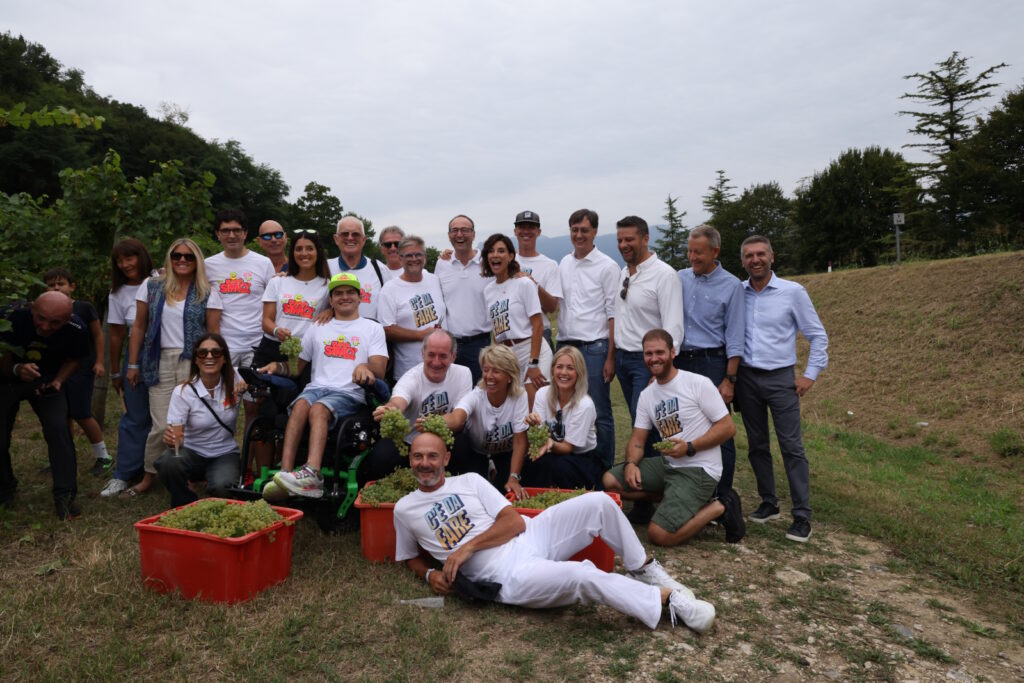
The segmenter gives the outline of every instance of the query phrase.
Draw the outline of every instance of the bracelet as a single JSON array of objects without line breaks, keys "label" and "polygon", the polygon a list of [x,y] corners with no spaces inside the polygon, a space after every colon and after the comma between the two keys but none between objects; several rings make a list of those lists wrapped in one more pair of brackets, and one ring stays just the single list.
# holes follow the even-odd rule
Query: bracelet
[{"label": "bracelet", "polygon": [[277,326],[273,327],[272,336],[276,338],[279,327]]},{"label": "bracelet", "polygon": [[140,368],[139,364],[128,363],[126,367],[130,370],[132,369],[136,369],[136,370]]},{"label": "bracelet", "polygon": [[511,472],[509,476],[514,479],[518,482],[521,482],[521,476],[519,473]]},{"label": "bracelet", "polygon": [[434,568],[428,568],[428,569],[425,574],[424,579],[429,585],[430,582],[430,576],[432,572],[436,571],[436,569]]},{"label": "bracelet", "polygon": [[20,363],[15,363],[12,367],[12,375],[16,378],[20,379],[19,375],[19,371],[20,367],[24,364]]},{"label": "bracelet", "polygon": [[109,378],[112,379],[120,379],[122,376],[120,372],[114,372],[109,374]]}]

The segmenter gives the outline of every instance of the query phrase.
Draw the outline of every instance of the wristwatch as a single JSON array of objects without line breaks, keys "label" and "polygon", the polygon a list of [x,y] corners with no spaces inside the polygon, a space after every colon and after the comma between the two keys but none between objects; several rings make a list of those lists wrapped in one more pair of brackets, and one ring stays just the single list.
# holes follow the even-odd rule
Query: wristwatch
[{"label": "wristwatch", "polygon": [[693,443],[691,441],[687,441],[686,444],[687,448],[686,449],[686,454],[689,458],[696,454],[696,450]]},{"label": "wristwatch", "polygon": [[735,385],[737,383],[738,379],[737,375],[733,374],[734,375],[727,374],[726,373],[725,378],[726,379],[731,383]]},{"label": "wristwatch", "polygon": [[532,358],[529,364],[528,363],[528,367],[535,368],[539,367],[539,359],[537,358]]}]

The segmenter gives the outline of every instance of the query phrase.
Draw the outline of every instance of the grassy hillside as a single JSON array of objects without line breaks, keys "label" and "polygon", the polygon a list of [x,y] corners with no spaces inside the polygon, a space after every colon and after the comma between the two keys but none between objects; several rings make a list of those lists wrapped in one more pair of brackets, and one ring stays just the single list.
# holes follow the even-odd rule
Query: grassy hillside
[{"label": "grassy hillside", "polygon": [[807,288],[830,335],[829,366],[805,401],[805,419],[842,426],[891,440],[919,444],[944,453],[988,460],[996,455],[989,439],[1000,431],[1004,440],[1024,433],[1024,251],[942,261],[920,262],[796,278]]}]

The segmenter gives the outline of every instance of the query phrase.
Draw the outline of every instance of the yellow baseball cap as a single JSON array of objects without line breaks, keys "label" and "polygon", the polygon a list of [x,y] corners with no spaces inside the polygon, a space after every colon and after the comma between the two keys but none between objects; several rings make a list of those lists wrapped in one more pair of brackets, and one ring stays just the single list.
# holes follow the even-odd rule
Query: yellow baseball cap
[{"label": "yellow baseball cap", "polygon": [[328,291],[331,292],[337,287],[342,286],[348,286],[358,290],[362,289],[358,279],[354,274],[347,272],[342,272],[332,276],[328,284]]}]

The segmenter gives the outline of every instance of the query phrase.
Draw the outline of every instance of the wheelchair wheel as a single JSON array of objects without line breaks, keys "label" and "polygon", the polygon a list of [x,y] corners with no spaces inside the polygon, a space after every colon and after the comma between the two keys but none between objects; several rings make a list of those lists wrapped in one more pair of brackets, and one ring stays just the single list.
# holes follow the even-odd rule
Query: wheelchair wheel
[{"label": "wheelchair wheel", "polygon": [[275,447],[281,436],[275,428],[273,421],[263,417],[257,417],[247,427],[244,434],[240,453],[239,486],[244,486],[245,477],[249,470],[249,465],[252,460],[253,454],[251,453],[254,443],[268,443]]}]

